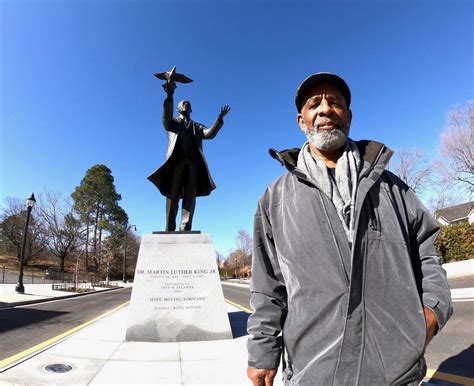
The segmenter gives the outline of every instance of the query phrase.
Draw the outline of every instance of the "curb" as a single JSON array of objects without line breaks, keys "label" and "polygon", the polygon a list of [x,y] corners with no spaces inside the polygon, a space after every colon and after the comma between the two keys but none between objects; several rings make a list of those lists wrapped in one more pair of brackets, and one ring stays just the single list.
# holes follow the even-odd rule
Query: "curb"
[{"label": "curb", "polygon": [[469,259],[465,260],[442,264],[443,268],[446,272],[448,279],[455,278],[461,278],[470,276],[474,275],[474,259]]},{"label": "curb", "polygon": [[221,282],[221,285],[224,286],[230,286],[234,287],[245,288],[249,289],[250,288],[250,284],[243,283],[229,282]]},{"label": "curb", "polygon": [[28,305],[32,304],[48,302],[49,301],[66,299],[76,297],[97,294],[102,292],[106,292],[125,288],[127,287],[119,287],[117,288],[111,288],[99,291],[94,291],[82,293],[78,293],[74,294],[55,297],[25,301],[9,303],[7,303],[4,305],[0,305],[0,309],[10,308],[18,306]]}]

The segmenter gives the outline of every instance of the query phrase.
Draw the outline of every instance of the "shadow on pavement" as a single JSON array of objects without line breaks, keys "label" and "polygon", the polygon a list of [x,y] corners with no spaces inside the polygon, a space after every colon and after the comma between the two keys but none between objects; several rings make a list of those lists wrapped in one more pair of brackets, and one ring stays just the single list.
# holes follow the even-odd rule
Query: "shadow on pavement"
[{"label": "shadow on pavement", "polygon": [[48,311],[32,309],[20,308],[9,308],[1,311],[0,314],[0,333],[19,328],[33,324],[51,319],[63,314],[67,314],[69,312],[52,311]]},{"label": "shadow on pavement", "polygon": [[229,319],[231,326],[233,337],[234,338],[238,338],[247,335],[247,322],[249,315],[249,314],[243,311],[235,311],[237,312],[232,312],[228,314]]},{"label": "shadow on pavement", "polygon": [[435,380],[438,372],[451,374],[465,377],[474,378],[474,344],[470,344],[472,345],[466,349],[462,351],[458,354],[449,358],[440,364],[436,372],[432,377],[431,383],[438,384]]}]

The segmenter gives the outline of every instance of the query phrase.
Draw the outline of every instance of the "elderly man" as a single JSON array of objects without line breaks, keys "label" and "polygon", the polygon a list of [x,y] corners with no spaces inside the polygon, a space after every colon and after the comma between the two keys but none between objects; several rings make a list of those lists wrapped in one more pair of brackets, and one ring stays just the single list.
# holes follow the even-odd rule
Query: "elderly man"
[{"label": "elderly man", "polygon": [[181,101],[177,106],[178,117],[173,118],[173,96],[176,86],[174,82],[168,82],[162,86],[168,95],[164,102],[163,115],[163,124],[168,136],[168,146],[166,158],[166,162],[148,178],[160,191],[166,198],[166,231],[176,231],[176,218],[180,198],[182,203],[180,231],[191,231],[195,207],[196,197],[209,195],[211,191],[216,187],[209,172],[202,148],[202,139],[213,139],[222,127],[224,123],[223,118],[230,110],[230,106],[223,106],[218,117],[212,126],[208,128],[190,119],[192,110],[190,102],[186,100]]},{"label": "elderly man", "polygon": [[372,141],[353,141],[348,137],[352,114],[350,109],[351,93],[345,81],[333,73],[317,73],[303,81],[296,93],[297,121],[308,140],[301,148],[282,151],[269,151],[288,171],[267,189],[259,203],[255,217],[251,304],[254,310],[248,321],[248,375],[255,385],[272,385],[282,354],[284,384],[289,385],[373,385],[416,384],[427,373],[423,355],[427,344],[444,325],[452,313],[450,293],[444,271],[441,267],[434,246],[438,228],[433,218],[408,186],[393,174],[385,169],[393,152],[383,144]]}]

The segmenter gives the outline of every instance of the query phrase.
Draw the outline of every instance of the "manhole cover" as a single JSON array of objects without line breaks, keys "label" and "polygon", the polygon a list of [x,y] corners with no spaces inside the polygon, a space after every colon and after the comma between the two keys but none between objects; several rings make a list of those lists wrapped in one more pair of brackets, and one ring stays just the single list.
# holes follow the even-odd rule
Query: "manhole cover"
[{"label": "manhole cover", "polygon": [[72,370],[72,366],[71,366],[67,364],[63,364],[57,363],[59,364],[50,364],[46,366],[45,366],[44,370],[47,372],[54,373],[64,373],[68,372]]}]

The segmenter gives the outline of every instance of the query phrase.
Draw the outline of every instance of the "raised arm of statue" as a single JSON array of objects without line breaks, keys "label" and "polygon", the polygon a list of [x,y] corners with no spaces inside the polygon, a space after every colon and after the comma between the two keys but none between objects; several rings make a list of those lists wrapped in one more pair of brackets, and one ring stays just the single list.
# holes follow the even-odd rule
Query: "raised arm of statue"
[{"label": "raised arm of statue", "polygon": [[164,100],[163,109],[163,115],[162,119],[163,123],[163,127],[168,131],[172,129],[173,113],[173,99],[174,89],[176,88],[176,84],[173,82],[168,82],[163,85],[163,89],[164,89],[167,95],[166,99]]},{"label": "raised arm of statue", "polygon": [[203,138],[206,139],[213,139],[217,134],[224,124],[223,118],[230,110],[230,106],[226,105],[222,107],[221,108],[221,112],[220,112],[218,117],[212,126],[203,130]]}]

